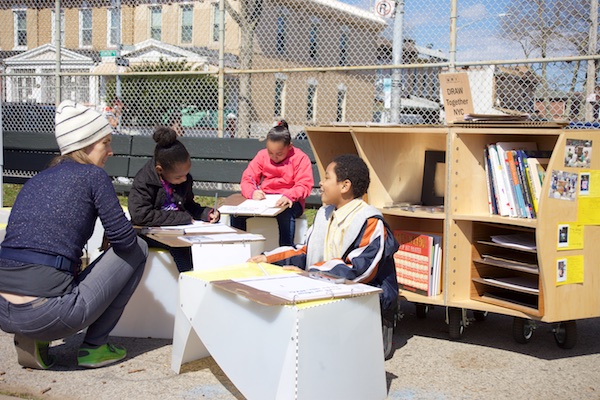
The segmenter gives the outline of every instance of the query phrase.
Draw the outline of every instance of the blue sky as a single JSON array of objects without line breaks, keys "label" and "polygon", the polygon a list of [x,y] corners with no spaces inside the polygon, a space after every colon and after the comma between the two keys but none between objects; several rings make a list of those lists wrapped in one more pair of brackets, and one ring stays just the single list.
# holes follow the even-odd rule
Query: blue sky
[{"label": "blue sky", "polygon": [[[458,0],[458,15],[457,60],[468,60],[472,61],[496,59],[515,59],[523,56],[520,50],[516,44],[502,39],[497,33],[497,27],[506,12],[510,0]],[[447,54],[449,49],[450,5],[450,0],[405,0],[404,35],[416,40],[417,44],[424,46],[431,43],[434,49],[439,49]],[[341,0],[342,2],[365,9],[370,9],[377,0]],[[390,19],[391,26],[394,20]]]}]

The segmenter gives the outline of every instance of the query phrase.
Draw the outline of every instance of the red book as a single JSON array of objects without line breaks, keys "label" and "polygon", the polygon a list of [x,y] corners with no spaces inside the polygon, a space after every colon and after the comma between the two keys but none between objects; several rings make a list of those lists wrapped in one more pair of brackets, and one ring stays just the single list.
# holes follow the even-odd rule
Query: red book
[{"label": "red book", "polygon": [[394,259],[399,288],[427,296],[430,292],[433,258],[433,249],[434,239],[432,236],[422,233],[399,230],[395,230],[394,235],[400,245],[398,250],[394,255]]}]

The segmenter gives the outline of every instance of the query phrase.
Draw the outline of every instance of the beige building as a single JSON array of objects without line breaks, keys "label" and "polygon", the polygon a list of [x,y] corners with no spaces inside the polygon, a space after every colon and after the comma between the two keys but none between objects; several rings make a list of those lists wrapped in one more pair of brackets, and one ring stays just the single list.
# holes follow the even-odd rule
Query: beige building
[{"label": "beige building", "polygon": [[[276,116],[283,116],[293,125],[320,124],[345,121],[349,114],[354,121],[371,121],[377,94],[375,73],[354,72],[341,70],[323,73],[302,71],[308,67],[342,67],[352,65],[377,65],[378,40],[388,24],[373,13],[333,0],[264,0],[262,14],[254,32],[252,69],[281,69],[281,72],[252,74],[252,94],[255,123],[268,126]],[[217,70],[219,44],[219,4],[217,0],[171,1],[166,4],[121,0],[121,8],[100,6],[94,1],[63,1],[60,26],[62,70],[68,72],[115,73],[115,56],[118,52],[132,64],[160,59],[186,60],[206,71]],[[23,51],[1,61],[6,73],[49,74],[55,70],[55,29],[54,1],[39,1],[36,8],[23,8],[20,1],[3,1],[0,7],[0,26],[4,27],[0,36],[0,51]],[[6,101],[54,102],[53,77],[40,75],[13,77],[6,82]],[[240,1],[229,1],[234,11],[226,13],[224,46],[227,56],[226,69],[240,69],[246,65],[240,57],[243,40],[249,37],[233,18],[239,13]],[[63,96],[95,104],[102,102],[107,78],[79,75],[63,81]],[[230,103],[237,106],[239,74],[226,75]],[[285,72],[292,67],[299,70]]]}]

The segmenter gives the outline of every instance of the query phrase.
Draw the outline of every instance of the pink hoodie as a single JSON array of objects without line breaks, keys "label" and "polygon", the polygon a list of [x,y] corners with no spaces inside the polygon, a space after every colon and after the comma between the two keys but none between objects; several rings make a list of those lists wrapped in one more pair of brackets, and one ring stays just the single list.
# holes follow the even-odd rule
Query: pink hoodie
[{"label": "pink hoodie", "polygon": [[286,158],[279,163],[275,163],[270,159],[266,149],[260,150],[243,173],[240,185],[242,194],[246,198],[251,199],[254,191],[259,188],[267,194],[282,194],[294,202],[299,201],[304,209],[305,202],[305,198],[309,196],[314,182],[312,171],[312,166],[309,157],[302,151],[292,146]]}]

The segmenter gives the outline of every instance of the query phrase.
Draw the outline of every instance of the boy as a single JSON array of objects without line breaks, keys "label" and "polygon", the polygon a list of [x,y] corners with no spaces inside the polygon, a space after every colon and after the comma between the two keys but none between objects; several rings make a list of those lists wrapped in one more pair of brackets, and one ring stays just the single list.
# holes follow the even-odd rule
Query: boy
[{"label": "boy", "polygon": [[398,243],[378,210],[363,201],[362,197],[366,192],[370,181],[368,168],[362,159],[355,155],[346,154],[337,157],[328,165],[324,180],[320,181],[321,197],[324,204],[319,210],[307,237],[306,244],[294,247],[280,247],[270,252],[250,258],[249,262],[267,262],[279,265],[293,265],[303,270],[315,270],[326,271],[353,281],[367,284],[381,288],[383,292],[380,297],[383,325],[384,353],[386,360],[392,356],[392,336],[398,304],[398,287],[393,259],[393,255],[398,249]]}]

